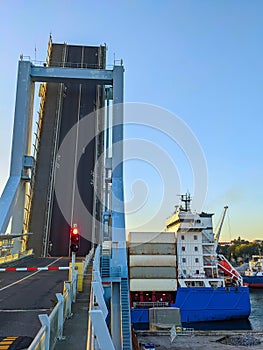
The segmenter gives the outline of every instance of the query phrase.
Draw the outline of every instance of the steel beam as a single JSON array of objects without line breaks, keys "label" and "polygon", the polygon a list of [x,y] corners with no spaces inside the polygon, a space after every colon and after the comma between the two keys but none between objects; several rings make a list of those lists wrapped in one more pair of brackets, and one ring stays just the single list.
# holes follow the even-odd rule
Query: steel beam
[{"label": "steel beam", "polygon": [[[112,271],[120,271],[120,275],[126,278],[127,274],[126,236],[125,225],[124,203],[123,180],[123,117],[124,83],[123,79],[124,73],[124,66],[115,66],[113,70],[113,114],[112,147],[112,227]],[[121,305],[120,282],[112,282],[111,285],[112,294],[111,299],[111,330],[113,342],[116,349],[122,349],[122,336],[121,313]]]},{"label": "steel beam", "polygon": [[1,197],[0,198],[0,231],[3,235],[5,233],[9,224],[9,222],[12,216],[14,208],[20,193],[22,184],[21,185],[21,180],[20,176],[11,176],[8,180]]},{"label": "steel beam", "polygon": [[98,84],[104,85],[108,84],[112,84],[113,76],[113,70],[96,69],[92,69],[57,67],[41,67],[32,65],[30,73],[32,81],[35,82],[46,82],[59,83],[74,82],[83,83],[91,80]]},{"label": "steel beam", "polygon": [[124,66],[115,66],[113,70],[113,121],[112,142],[113,146],[112,159],[112,215],[112,259],[113,267],[120,268],[122,276],[126,278],[127,274],[126,267],[127,267],[126,244],[125,217],[123,185],[123,121],[124,79],[123,80],[124,72]]},{"label": "steel beam", "polygon": [[12,151],[11,161],[10,176],[17,176],[21,177],[21,174],[25,155],[30,155],[31,151],[32,125],[33,102],[34,96],[34,85],[31,80],[30,74],[31,68],[31,62],[25,61],[19,61],[17,86],[15,111],[13,132]]},{"label": "steel beam", "polygon": [[0,199],[0,232],[5,233],[12,216],[12,225],[11,229],[12,233],[19,233],[23,232],[23,223],[24,203],[26,187],[26,183],[21,180],[21,176],[24,164],[24,156],[30,154],[31,150],[32,124],[33,101],[34,97],[34,85],[31,81],[30,75],[31,63],[26,61],[20,61],[18,67],[18,74],[15,111],[13,133],[12,150],[10,172],[10,176]]}]

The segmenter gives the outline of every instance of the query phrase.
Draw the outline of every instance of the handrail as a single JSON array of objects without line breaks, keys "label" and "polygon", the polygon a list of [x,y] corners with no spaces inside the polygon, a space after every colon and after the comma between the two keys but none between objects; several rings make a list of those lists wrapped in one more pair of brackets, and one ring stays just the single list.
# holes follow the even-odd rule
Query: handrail
[{"label": "handrail", "polygon": [[87,350],[92,350],[99,347],[100,349],[115,350],[112,340],[106,323],[106,319],[108,312],[106,304],[103,295],[104,291],[100,274],[100,257],[101,247],[97,246],[96,250],[93,264],[93,268],[91,288],[91,297],[89,315],[89,333],[87,345]]},{"label": "handrail", "polygon": [[[65,286],[63,294],[59,293],[56,294],[58,301],[56,305],[52,311],[49,316],[45,314],[38,315],[42,326],[27,350],[54,350],[57,340],[63,339],[63,325],[66,319],[72,316],[71,309],[71,304],[76,301],[77,287],[78,275],[77,271],[72,271],[72,281],[65,282]],[[93,257],[94,249],[92,249],[86,257],[84,261],[84,272]]]},{"label": "handrail", "polygon": [[45,349],[44,345],[46,337],[47,330],[47,326],[45,325],[43,325],[40,329],[32,342],[29,347],[28,350],[31,349],[38,350]]},{"label": "handrail", "polygon": [[[29,346],[28,350],[54,350],[57,340],[63,339],[63,325],[64,321],[71,313],[71,305],[74,300],[77,287],[77,272],[73,273],[72,280],[70,284],[70,289],[67,289],[63,294],[57,293],[56,295],[58,302],[52,311],[49,316],[45,314],[38,315],[42,326],[33,341]],[[68,297],[70,299],[70,303],[66,302]],[[66,308],[63,308],[65,304]]]}]

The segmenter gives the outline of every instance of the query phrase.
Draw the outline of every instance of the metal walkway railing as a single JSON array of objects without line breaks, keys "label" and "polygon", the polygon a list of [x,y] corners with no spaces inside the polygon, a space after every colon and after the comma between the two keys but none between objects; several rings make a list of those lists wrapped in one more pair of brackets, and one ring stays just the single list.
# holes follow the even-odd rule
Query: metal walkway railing
[{"label": "metal walkway railing", "polygon": [[[65,287],[66,289],[62,296],[61,292],[56,294],[58,302],[52,311],[50,315],[44,314],[38,315],[42,326],[31,344],[27,350],[54,350],[57,340],[63,340],[63,325],[66,319],[72,316],[71,308],[72,302],[76,302],[77,287],[78,275],[77,271],[73,271],[72,276],[72,281],[68,282],[65,282]],[[93,255],[93,248],[85,259],[84,266],[84,270],[91,260]]]},{"label": "metal walkway railing", "polygon": [[122,330],[122,334],[123,350],[130,350],[132,349],[131,338],[131,324],[130,315],[129,294],[129,285],[128,278],[122,278],[121,281],[121,300]]}]

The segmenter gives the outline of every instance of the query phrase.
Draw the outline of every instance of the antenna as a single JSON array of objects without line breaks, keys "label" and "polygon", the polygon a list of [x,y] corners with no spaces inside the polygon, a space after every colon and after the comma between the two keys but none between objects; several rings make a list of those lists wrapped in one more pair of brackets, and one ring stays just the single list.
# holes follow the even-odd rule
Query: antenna
[{"label": "antenna", "polygon": [[182,203],[183,202],[184,202],[185,208],[182,209],[187,212],[190,211],[190,203],[192,199],[189,193],[184,194],[186,195],[180,195]]}]

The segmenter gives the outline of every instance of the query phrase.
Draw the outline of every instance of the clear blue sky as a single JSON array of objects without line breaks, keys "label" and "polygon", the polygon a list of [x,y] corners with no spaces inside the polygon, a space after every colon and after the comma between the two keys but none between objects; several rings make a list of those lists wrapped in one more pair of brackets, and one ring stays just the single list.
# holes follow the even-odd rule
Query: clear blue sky
[{"label": "clear blue sky", "polygon": [[[199,0],[176,0],[154,1],[144,0],[122,1],[91,1],[47,0],[42,2],[27,0],[0,0],[0,45],[1,49],[0,86],[0,191],[8,178],[15,97],[17,65],[20,53],[45,61],[49,33],[52,33],[54,42],[73,44],[94,45],[106,43],[108,47],[108,63],[112,64],[115,52],[116,58],[123,58],[126,71],[125,76],[125,98],[127,102],[143,102],[157,105],[171,111],[185,121],[199,140],[206,158],[208,175],[208,188],[204,210],[215,213],[215,225],[220,218],[224,205],[229,205],[229,214],[224,227],[222,238],[226,240],[239,236],[251,239],[263,239],[263,224],[262,220],[263,204],[263,104],[262,100],[263,86],[263,49],[262,45],[263,29],[263,2],[259,0]],[[127,176],[127,187],[138,174],[131,166]],[[175,198],[167,202],[167,217],[179,199]],[[181,178],[187,179],[188,175],[182,170]],[[183,184],[183,190],[187,190],[192,185]],[[165,218],[157,218],[161,226]],[[128,225],[135,218],[128,218]],[[149,196],[154,205],[154,196]],[[158,174],[153,171],[152,178]]]}]

